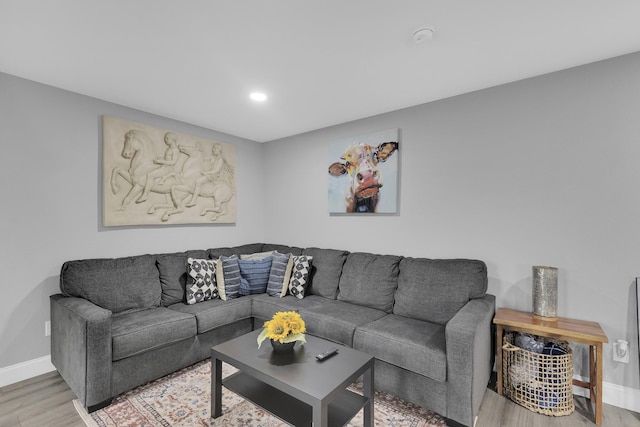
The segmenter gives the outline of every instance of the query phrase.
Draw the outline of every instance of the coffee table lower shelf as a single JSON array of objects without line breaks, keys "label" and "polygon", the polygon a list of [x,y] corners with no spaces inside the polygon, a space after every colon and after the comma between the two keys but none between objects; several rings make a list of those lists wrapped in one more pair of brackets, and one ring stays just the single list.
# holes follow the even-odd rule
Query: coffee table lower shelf
[{"label": "coffee table lower shelf", "polygon": [[[296,398],[273,387],[243,372],[237,372],[225,378],[221,381],[225,387],[271,413],[286,422],[294,426],[312,426],[312,407]],[[347,423],[369,402],[369,398],[344,389],[328,406],[329,426],[341,426]]]}]

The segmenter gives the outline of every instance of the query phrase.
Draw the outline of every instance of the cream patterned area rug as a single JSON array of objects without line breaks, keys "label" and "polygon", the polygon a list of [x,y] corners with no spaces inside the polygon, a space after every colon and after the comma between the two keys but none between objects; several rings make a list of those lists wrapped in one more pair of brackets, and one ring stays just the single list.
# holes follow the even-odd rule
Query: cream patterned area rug
[{"label": "cream patterned area rug", "polygon": [[[210,417],[210,361],[206,360],[157,380],[139,387],[116,398],[110,406],[89,414],[77,400],[73,402],[76,409],[88,427],[193,427],[227,426],[232,427],[284,427],[289,425],[223,387],[223,415],[215,420]],[[376,391],[374,401],[375,426],[410,427],[446,427],[444,419],[436,413],[406,402],[387,393]],[[347,426],[352,427],[362,426],[362,409]],[[235,368],[223,363],[223,377],[235,372]],[[348,388],[361,394],[361,384],[357,383]]]}]

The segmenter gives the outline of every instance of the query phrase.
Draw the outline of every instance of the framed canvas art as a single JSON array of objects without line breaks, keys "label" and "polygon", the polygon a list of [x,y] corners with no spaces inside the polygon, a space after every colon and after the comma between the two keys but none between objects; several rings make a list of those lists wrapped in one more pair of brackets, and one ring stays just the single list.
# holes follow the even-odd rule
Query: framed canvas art
[{"label": "framed canvas art", "polygon": [[107,226],[189,224],[236,223],[236,146],[108,116],[103,116],[103,224]]},{"label": "framed canvas art", "polygon": [[639,351],[639,357],[640,355],[640,277],[636,278],[636,313],[637,327],[638,341],[637,343]]},{"label": "framed canvas art", "polygon": [[399,176],[399,129],[395,128],[364,135],[345,138],[331,142],[329,149],[329,163],[328,206],[330,214],[398,214]]}]

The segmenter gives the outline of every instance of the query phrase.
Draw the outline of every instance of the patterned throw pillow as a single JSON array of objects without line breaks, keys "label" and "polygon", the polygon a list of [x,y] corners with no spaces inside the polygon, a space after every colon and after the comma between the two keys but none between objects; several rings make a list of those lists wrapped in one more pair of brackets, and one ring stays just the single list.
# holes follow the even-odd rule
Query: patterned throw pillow
[{"label": "patterned throw pillow", "polygon": [[289,283],[289,293],[300,299],[304,298],[304,294],[309,282],[309,277],[311,269],[311,265],[313,257],[305,255],[293,256],[293,267],[291,279]]},{"label": "patterned throw pillow", "polygon": [[239,294],[242,295],[261,294],[266,292],[270,272],[272,264],[272,256],[260,259],[241,259],[238,261],[240,272],[240,282]]},{"label": "patterned throw pillow", "polygon": [[187,304],[193,304],[211,299],[218,298],[218,293],[216,285],[216,268],[215,261],[207,259],[200,259],[188,258],[187,263],[187,273],[186,296]]},{"label": "patterned throw pillow", "polygon": [[275,296],[284,297],[287,292],[293,266],[293,258],[290,253],[282,254],[276,251],[273,251],[273,259],[266,291],[268,295]]},{"label": "patterned throw pillow", "polygon": [[238,258],[235,254],[229,257],[223,255],[218,259],[217,264],[216,278],[218,293],[222,300],[227,300],[237,298],[239,295],[240,281],[240,271],[238,262]]}]

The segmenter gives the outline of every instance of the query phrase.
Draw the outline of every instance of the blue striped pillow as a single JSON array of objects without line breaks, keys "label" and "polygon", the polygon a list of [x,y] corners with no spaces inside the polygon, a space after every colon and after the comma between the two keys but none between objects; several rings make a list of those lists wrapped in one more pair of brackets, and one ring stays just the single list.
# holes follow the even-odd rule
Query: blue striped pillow
[{"label": "blue striped pillow", "polygon": [[272,263],[272,257],[268,255],[268,257],[261,259],[238,260],[240,275],[240,286],[239,291],[240,295],[247,295],[265,293],[267,286]]},{"label": "blue striped pillow", "polygon": [[216,279],[219,297],[223,300],[227,300],[237,298],[239,295],[240,281],[240,271],[238,261],[239,261],[237,256],[234,255],[230,257],[222,256],[218,259],[216,271]]},{"label": "blue striped pillow", "polygon": [[273,260],[266,291],[268,295],[281,297],[285,296],[288,289],[288,284],[290,279],[292,266],[293,264],[290,253],[284,254],[274,251],[273,254]]}]

